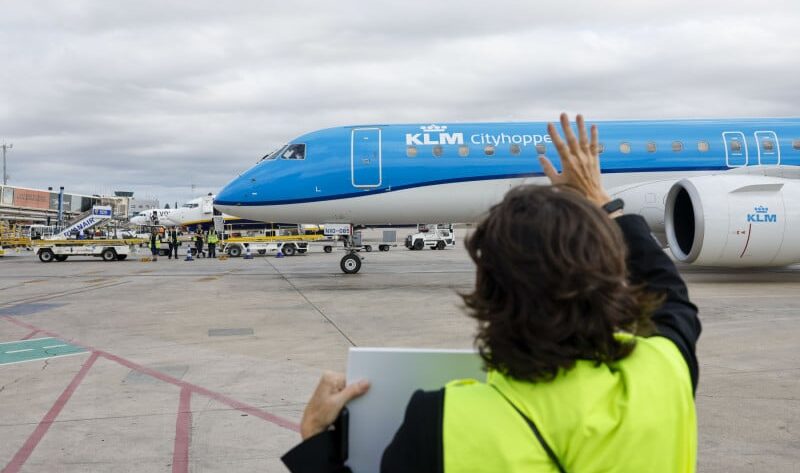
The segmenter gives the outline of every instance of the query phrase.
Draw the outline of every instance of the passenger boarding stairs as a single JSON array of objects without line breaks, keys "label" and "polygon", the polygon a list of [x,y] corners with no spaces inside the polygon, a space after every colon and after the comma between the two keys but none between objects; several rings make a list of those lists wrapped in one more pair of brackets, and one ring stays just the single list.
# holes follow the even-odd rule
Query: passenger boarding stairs
[{"label": "passenger boarding stairs", "polygon": [[91,210],[86,212],[78,217],[66,227],[56,233],[49,239],[58,240],[63,240],[67,239],[74,234],[91,228],[107,220],[112,218],[112,210],[111,206],[93,206]]}]

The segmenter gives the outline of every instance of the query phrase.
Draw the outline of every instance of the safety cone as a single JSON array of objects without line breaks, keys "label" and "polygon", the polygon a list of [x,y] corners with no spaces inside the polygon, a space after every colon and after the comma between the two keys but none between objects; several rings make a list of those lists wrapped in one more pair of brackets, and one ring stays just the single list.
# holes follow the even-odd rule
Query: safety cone
[{"label": "safety cone", "polygon": [[189,249],[186,254],[185,262],[186,261],[193,261],[194,259],[193,260],[191,249]]},{"label": "safety cone", "polygon": [[248,245],[245,248],[245,254],[243,258],[244,259],[253,259],[253,256]]},{"label": "safety cone", "polygon": [[283,258],[285,255],[279,250],[276,254],[275,258]]}]

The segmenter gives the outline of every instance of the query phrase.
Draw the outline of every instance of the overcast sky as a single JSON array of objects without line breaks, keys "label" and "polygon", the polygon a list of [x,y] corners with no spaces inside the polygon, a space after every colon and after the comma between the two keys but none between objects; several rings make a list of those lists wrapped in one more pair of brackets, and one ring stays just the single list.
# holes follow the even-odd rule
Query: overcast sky
[{"label": "overcast sky", "polygon": [[95,194],[127,189],[168,202],[181,201],[206,192],[214,192],[271,150],[302,133],[324,127],[364,123],[525,120],[553,120],[559,111],[584,112],[590,119],[623,118],[796,116],[799,101],[800,1],[556,1],[546,2],[382,1],[211,1],[5,0],[0,5],[0,140],[15,144],[8,156],[10,184],[40,188],[63,185],[70,191]]}]

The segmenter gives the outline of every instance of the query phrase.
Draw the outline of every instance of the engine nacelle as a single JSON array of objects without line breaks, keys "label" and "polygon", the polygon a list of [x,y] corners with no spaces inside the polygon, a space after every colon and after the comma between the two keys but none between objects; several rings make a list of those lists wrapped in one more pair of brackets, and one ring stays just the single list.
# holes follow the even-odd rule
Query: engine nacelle
[{"label": "engine nacelle", "polygon": [[667,195],[665,210],[665,230],[671,252],[679,261],[701,265],[734,267],[781,266],[800,262],[800,183],[790,180],[762,176],[734,175],[716,175],[683,179],[674,184]]}]

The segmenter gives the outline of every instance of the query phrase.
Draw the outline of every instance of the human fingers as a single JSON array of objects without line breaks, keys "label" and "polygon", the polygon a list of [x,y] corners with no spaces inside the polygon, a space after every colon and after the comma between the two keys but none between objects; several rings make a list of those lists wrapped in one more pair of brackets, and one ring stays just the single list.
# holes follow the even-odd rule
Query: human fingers
[{"label": "human fingers", "polygon": [[597,169],[599,172],[599,134],[598,129],[596,125],[592,125],[590,131],[591,135],[590,148],[590,152],[593,159],[595,163]]},{"label": "human fingers", "polygon": [[552,184],[556,184],[560,182],[560,178],[562,177],[558,172],[552,163],[548,158],[544,156],[540,156],[539,161],[545,175],[548,177]]},{"label": "human fingers", "polygon": [[576,156],[578,155],[580,150],[578,142],[570,125],[569,119],[567,113],[562,113],[560,116],[560,122],[564,137],[571,152]]},{"label": "human fingers", "polygon": [[548,132],[561,160],[563,170],[567,171],[570,161],[570,153],[569,149],[561,137],[553,123],[548,123]]},{"label": "human fingers", "polygon": [[368,380],[360,380],[344,387],[341,391],[336,394],[336,398],[337,404],[340,404],[339,409],[352,400],[361,396],[369,390],[370,384]]},{"label": "human fingers", "polygon": [[579,141],[580,147],[583,151],[590,152],[590,147],[589,138],[585,126],[584,118],[580,113],[576,117],[576,123],[579,135]]}]

